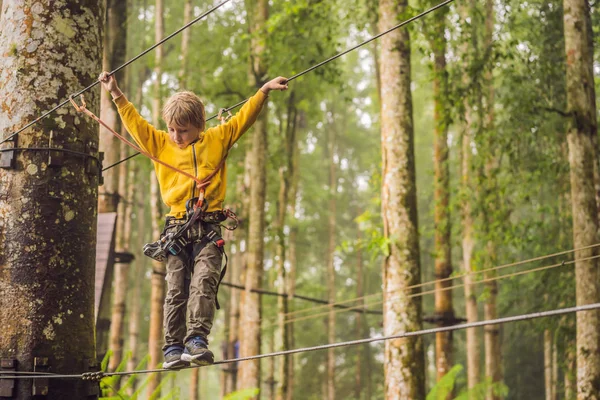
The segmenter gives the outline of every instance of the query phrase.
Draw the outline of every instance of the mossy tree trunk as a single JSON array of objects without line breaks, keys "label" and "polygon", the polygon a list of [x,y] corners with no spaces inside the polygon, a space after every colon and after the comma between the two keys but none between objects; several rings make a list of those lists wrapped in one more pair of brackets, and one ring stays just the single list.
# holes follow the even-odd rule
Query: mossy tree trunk
[{"label": "mossy tree trunk", "polygon": [[[593,69],[593,40],[589,3],[585,0],[563,0],[567,88],[567,111],[570,115],[567,134],[569,156],[573,225],[573,247],[578,248],[590,246],[598,242],[598,208],[595,197],[594,178],[594,164],[598,162],[595,146],[597,133],[597,114]],[[600,399],[600,313],[596,310],[577,313],[576,319],[577,331],[576,337],[577,353],[577,400]],[[576,304],[581,305],[600,302],[599,264],[597,259],[576,262]],[[597,255],[597,247],[575,252],[576,260]]]},{"label": "mossy tree trunk", "polygon": [[[389,252],[385,258],[383,274],[384,296],[384,336],[421,329],[421,297],[410,297],[413,292],[405,288],[420,283],[419,237],[418,233],[412,107],[410,57],[410,37],[407,29],[395,31],[381,38],[380,56],[381,82],[386,82],[381,88],[381,131],[383,166],[382,177],[382,211],[385,238],[389,241]],[[422,339],[414,337],[386,341],[384,355],[385,386],[384,391],[386,398],[425,399],[424,357]],[[379,30],[383,31],[396,24],[407,10],[408,3],[404,0],[379,0]]]},{"label": "mossy tree trunk", "polygon": [[[77,113],[69,105],[18,135],[17,147],[57,147],[87,153],[90,157],[79,157],[66,153],[51,155],[58,165],[50,165],[48,152],[22,151],[15,155],[14,168],[0,169],[0,319],[2,326],[0,337],[0,358],[17,359],[19,371],[34,371],[35,358],[46,358],[51,371],[60,374],[76,374],[87,371],[96,358],[94,335],[94,284],[98,173],[87,168],[96,164],[91,157],[98,157],[98,126],[94,121]],[[94,82],[100,69],[103,7],[98,1],[83,0],[76,3],[63,1],[45,2],[22,0],[3,3],[0,39],[0,130],[5,138],[73,93]],[[91,385],[83,380],[55,379],[49,381],[47,399],[94,399],[97,395],[88,395]],[[32,380],[18,380],[15,388],[14,399],[30,399],[32,395]],[[100,101],[98,90],[86,94],[87,107],[98,114]]]},{"label": "mossy tree trunk", "polygon": [[[260,322],[262,315],[261,299],[259,294],[249,292],[254,288],[261,288],[263,276],[266,184],[266,158],[268,115],[266,105],[255,123],[251,133],[252,141],[250,194],[247,263],[245,278],[245,290],[242,295],[241,324],[244,334],[240,336],[240,356],[259,355],[261,344]],[[250,76],[251,84],[258,89],[262,86],[266,77],[266,64],[264,58],[264,54],[266,47],[266,36],[265,25],[268,18],[269,4],[267,0],[246,0],[246,6],[249,22],[249,31],[251,35],[250,64]],[[240,364],[239,377],[239,388],[259,388],[261,375],[260,360],[252,360]]]}]

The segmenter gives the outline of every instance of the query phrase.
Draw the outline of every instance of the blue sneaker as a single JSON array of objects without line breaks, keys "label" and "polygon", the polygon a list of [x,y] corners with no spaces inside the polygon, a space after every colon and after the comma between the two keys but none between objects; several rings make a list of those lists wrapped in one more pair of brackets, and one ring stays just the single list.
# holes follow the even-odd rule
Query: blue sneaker
[{"label": "blue sneaker", "polygon": [[181,356],[181,360],[198,365],[202,366],[206,365],[210,365],[214,363],[214,356],[212,352],[207,348],[207,344],[206,340],[201,337],[194,337],[187,342],[185,346],[185,350]]},{"label": "blue sneaker", "polygon": [[183,349],[179,346],[171,346],[164,352],[164,358],[165,360],[163,364],[163,368],[168,369],[180,369],[189,365],[186,361],[182,360]]}]

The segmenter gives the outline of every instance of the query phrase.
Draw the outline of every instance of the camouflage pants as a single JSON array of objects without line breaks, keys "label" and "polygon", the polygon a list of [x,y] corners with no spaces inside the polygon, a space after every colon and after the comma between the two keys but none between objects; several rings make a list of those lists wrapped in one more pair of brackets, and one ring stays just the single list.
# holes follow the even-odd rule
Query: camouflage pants
[{"label": "camouflage pants", "polygon": [[[177,255],[168,255],[166,269],[167,292],[164,307],[164,326],[165,343],[163,350],[173,345],[184,345],[190,338],[198,336],[207,338],[213,325],[216,303],[216,298],[222,263],[222,252],[210,241],[204,248],[199,251],[198,242],[189,245]],[[209,229],[217,231],[220,236],[220,226],[213,224],[201,223],[201,227],[191,227],[191,238],[197,239]],[[167,232],[175,228],[167,228]]]}]

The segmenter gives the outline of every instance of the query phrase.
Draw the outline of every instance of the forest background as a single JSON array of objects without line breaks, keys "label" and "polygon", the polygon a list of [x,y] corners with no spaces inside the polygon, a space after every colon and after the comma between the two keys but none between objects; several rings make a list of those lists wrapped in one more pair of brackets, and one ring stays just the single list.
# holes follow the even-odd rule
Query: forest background
[{"label": "forest background", "polygon": [[[381,113],[382,93],[396,89],[381,73],[387,66],[378,40],[294,81],[287,93],[273,93],[260,121],[235,146],[228,159],[228,188],[226,204],[240,215],[241,227],[226,236],[230,267],[224,281],[289,296],[255,295],[222,285],[218,296],[221,304],[210,339],[217,358],[231,358],[237,338],[259,334],[259,348],[241,342],[242,355],[385,335],[381,304],[403,301],[386,292],[386,268],[394,236],[388,235],[382,192],[415,190],[417,218],[416,269],[422,283],[456,275],[444,297],[441,286],[426,285],[412,292],[420,326],[428,327],[521,314],[574,305],[576,286],[572,252],[498,270],[492,268],[574,248],[567,131],[569,127],[563,1],[478,1],[454,3],[403,28],[410,66],[407,115],[413,115],[415,187],[396,187],[384,178],[386,150],[401,151],[405,143],[385,141]],[[397,13],[386,16],[385,1],[350,0],[233,1],[127,68],[118,76],[124,91],[148,120],[165,129],[159,117],[160,104],[177,90],[192,90],[204,100],[209,116],[252,95],[259,83],[276,76],[290,76],[378,33],[387,18],[400,22],[431,6],[433,1],[394,2]],[[575,398],[575,314],[472,330],[470,338],[463,330],[444,337],[422,336],[422,367],[412,371],[436,399],[447,384],[435,385],[453,367],[450,382],[457,397],[469,387],[472,398],[538,399]],[[109,371],[160,361],[160,313],[164,267],[143,256],[140,245],[157,240],[165,208],[158,200],[150,161],[140,156],[104,172],[105,184],[99,190],[99,212],[119,211],[117,249],[135,254],[133,263],[115,265],[112,300],[100,314],[112,321],[98,330],[99,353],[110,352]],[[188,370],[156,378],[111,382],[124,397],[133,394],[136,384],[147,397],[219,399],[243,387],[259,387],[262,398],[355,399],[391,398],[384,382],[384,370],[391,367],[383,342],[262,360],[259,370],[228,365]],[[209,8],[213,3],[187,0],[108,0],[103,69],[111,70]],[[599,34],[600,18],[595,2],[590,7],[595,88],[600,88]],[[100,145],[106,166],[133,153],[103,132]],[[120,130],[110,99],[103,93],[102,116]],[[351,309],[318,306],[292,294],[342,303]],[[253,224],[251,215],[263,212],[265,224]],[[472,281],[463,280],[463,273],[470,270]]]}]

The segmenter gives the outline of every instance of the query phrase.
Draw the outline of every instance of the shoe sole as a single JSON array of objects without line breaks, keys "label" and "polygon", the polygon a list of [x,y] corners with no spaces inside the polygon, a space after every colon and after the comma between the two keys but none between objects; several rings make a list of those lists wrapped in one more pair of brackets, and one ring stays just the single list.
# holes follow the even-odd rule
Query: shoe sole
[{"label": "shoe sole", "polygon": [[171,370],[181,369],[186,367],[189,366],[189,362],[185,360],[183,360],[183,356],[181,359],[172,361],[173,362],[164,362],[162,366],[165,369],[173,369]]},{"label": "shoe sole", "polygon": [[181,359],[183,361],[200,366],[205,366],[214,364],[214,356],[207,352],[193,356],[186,353],[182,354]]}]

